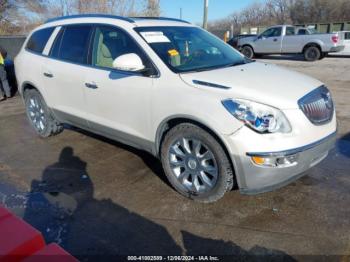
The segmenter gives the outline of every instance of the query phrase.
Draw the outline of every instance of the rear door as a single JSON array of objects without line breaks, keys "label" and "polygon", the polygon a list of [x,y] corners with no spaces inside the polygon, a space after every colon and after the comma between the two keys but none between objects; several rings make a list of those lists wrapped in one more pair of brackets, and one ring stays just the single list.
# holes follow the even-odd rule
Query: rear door
[{"label": "rear door", "polygon": [[152,64],[142,50],[131,36],[123,30],[115,26],[101,25],[96,25],[90,51],[90,64],[89,73],[85,75],[85,81],[84,91],[87,102],[87,110],[89,114],[89,126],[95,132],[137,147],[148,149],[150,137],[150,120],[152,107],[151,102],[153,82],[153,78],[142,74],[142,73],[117,70],[113,68],[113,61],[118,57],[122,55],[133,53],[137,54],[142,60],[146,68],[152,68]]},{"label": "rear door", "polygon": [[273,27],[268,29],[259,36],[255,42],[254,49],[255,53],[280,53],[281,51],[282,39],[282,27]]},{"label": "rear door", "polygon": [[87,120],[88,115],[84,95],[84,85],[85,75],[89,73],[87,65],[87,61],[88,49],[92,32],[92,25],[69,25],[61,28],[54,42],[50,51],[49,57],[43,67],[43,74],[45,83],[51,106],[58,118],[66,122],[83,127],[87,127]]},{"label": "rear door", "polygon": [[282,41],[282,53],[297,53],[301,52],[301,50],[302,44],[304,40],[303,39],[304,37],[296,34],[296,28],[292,26],[287,26],[286,29],[286,31]]}]

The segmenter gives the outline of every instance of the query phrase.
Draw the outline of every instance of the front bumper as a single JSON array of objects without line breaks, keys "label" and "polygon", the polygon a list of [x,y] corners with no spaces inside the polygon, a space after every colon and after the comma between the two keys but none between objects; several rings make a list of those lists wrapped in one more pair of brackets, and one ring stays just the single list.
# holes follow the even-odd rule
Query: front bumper
[{"label": "front bumper", "polygon": [[[328,153],[334,146],[336,138],[336,131],[322,139],[313,143],[300,147],[282,151],[264,152],[251,152],[241,155],[231,154],[231,156],[235,166],[236,176],[239,183],[241,194],[256,194],[271,191],[284,186],[305,175],[305,171],[309,169],[317,164],[327,157]],[[283,167],[273,167],[256,165],[252,160],[251,156],[274,156],[279,157],[288,156],[292,156],[292,155],[297,157],[297,164],[292,166]]]}]

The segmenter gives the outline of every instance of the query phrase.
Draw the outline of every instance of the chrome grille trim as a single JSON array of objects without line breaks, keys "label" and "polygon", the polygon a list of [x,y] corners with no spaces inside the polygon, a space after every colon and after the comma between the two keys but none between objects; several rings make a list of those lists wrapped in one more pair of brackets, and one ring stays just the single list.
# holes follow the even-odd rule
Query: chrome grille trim
[{"label": "chrome grille trim", "polygon": [[330,92],[327,87],[323,86],[317,88],[298,100],[299,107],[310,121],[315,125],[322,125],[327,123],[331,121],[333,117],[334,113],[334,106]]}]

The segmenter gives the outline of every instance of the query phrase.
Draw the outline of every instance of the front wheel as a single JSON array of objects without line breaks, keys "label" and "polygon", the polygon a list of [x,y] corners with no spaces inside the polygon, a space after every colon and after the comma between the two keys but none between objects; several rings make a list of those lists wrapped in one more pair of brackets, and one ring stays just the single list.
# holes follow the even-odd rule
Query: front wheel
[{"label": "front wheel", "polygon": [[161,159],[164,171],[168,179],[172,185],[178,192],[187,197],[202,202],[214,202],[221,198],[226,192],[231,190],[234,184],[233,170],[230,161],[220,143],[210,134],[203,129],[195,125],[188,123],[184,123],[176,126],[167,133],[161,147]]},{"label": "front wheel", "polygon": [[254,56],[254,51],[252,47],[248,46],[243,46],[241,52],[243,55],[250,59],[252,59]]}]

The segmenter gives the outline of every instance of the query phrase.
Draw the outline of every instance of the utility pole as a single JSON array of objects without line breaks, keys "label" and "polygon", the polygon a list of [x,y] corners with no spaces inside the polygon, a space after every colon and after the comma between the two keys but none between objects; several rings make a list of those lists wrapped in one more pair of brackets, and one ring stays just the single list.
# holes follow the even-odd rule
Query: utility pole
[{"label": "utility pole", "polygon": [[180,8],[180,18],[182,21],[182,8]]},{"label": "utility pole", "polygon": [[208,10],[209,0],[204,0],[204,8],[203,23],[203,27],[206,31],[207,27],[208,13]]}]

